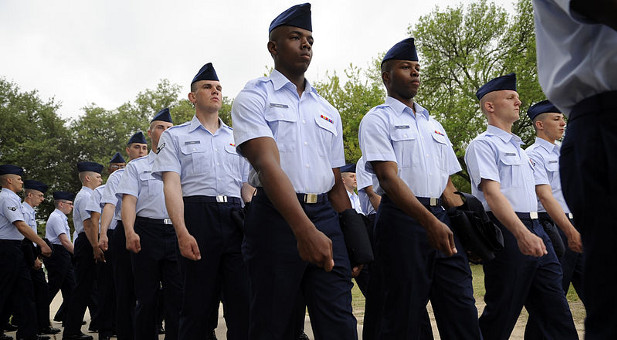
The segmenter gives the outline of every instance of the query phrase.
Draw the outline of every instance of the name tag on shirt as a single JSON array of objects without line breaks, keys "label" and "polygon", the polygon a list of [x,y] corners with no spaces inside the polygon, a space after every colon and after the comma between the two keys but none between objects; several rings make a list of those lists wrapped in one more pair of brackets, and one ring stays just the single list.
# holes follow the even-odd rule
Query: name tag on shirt
[{"label": "name tag on shirt", "polygon": [[556,160],[552,160],[547,163],[558,163],[558,161]]},{"label": "name tag on shirt", "polygon": [[508,153],[510,152],[506,153],[505,152],[505,156],[515,156],[518,154],[514,153]]},{"label": "name tag on shirt", "polygon": [[272,103],[270,103],[270,107],[273,108],[288,108],[288,105],[284,104]]},{"label": "name tag on shirt", "polygon": [[196,140],[198,141],[186,141],[185,144],[186,145],[196,144],[200,144],[200,141]]},{"label": "name tag on shirt", "polygon": [[396,124],[395,129],[408,129],[411,127],[408,125],[397,125]]}]

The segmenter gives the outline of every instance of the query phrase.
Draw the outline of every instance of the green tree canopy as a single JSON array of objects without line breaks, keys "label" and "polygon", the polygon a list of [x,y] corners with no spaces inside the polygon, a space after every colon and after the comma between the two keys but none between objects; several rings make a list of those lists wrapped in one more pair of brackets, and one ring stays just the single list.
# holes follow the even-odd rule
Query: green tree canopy
[{"label": "green tree canopy", "polygon": [[522,102],[520,114],[521,118],[513,127],[512,132],[522,137],[526,143],[532,141],[533,133],[530,122],[525,116],[528,108],[533,104],[545,98],[537,80],[535,38],[531,0],[518,0],[515,15],[509,16],[505,9],[485,0],[481,0],[465,7],[461,5],[446,8],[442,10],[438,8],[429,14],[420,18],[417,24],[409,27],[408,32],[411,36],[415,37],[420,59],[422,84],[417,99],[424,106],[442,123],[452,141],[455,151],[464,170],[455,182],[462,189],[469,190],[469,180],[463,160],[465,149],[469,142],[486,128],[486,120],[481,112],[475,93],[478,88],[492,78],[512,72],[517,74],[519,95]]}]

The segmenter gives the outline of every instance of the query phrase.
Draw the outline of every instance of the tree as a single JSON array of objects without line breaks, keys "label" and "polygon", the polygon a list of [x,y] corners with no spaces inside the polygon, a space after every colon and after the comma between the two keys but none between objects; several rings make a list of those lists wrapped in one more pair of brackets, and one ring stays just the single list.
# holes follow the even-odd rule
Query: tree
[{"label": "tree", "polygon": [[[34,179],[45,183],[50,186],[50,192],[57,190],[69,190],[66,185],[70,182],[70,154],[66,152],[72,148],[72,141],[69,131],[65,125],[65,121],[57,113],[59,106],[53,98],[46,101],[42,100],[36,90],[22,93],[17,85],[0,77],[0,120],[2,124],[0,131],[0,164],[14,164],[25,168],[24,179]],[[51,200],[47,200],[39,208],[40,216],[46,216],[54,209]]]},{"label": "tree", "polygon": [[333,105],[340,113],[343,125],[343,136],[346,162],[351,163],[355,163],[361,156],[361,152],[358,141],[358,129],[361,120],[368,111],[375,106],[383,103],[385,96],[385,91],[381,81],[379,66],[379,62],[375,59],[373,64],[369,70],[365,71],[350,64],[345,73],[347,80],[342,86],[339,76],[335,73],[331,76],[327,76],[327,81],[314,83],[314,86],[320,95]]},{"label": "tree", "polygon": [[521,118],[513,127],[512,132],[522,137],[528,145],[532,140],[533,132],[530,128],[531,124],[526,117],[526,111],[533,104],[545,98],[537,81],[535,39],[531,0],[518,0],[515,16],[509,17],[505,9],[482,0],[469,5],[465,8],[461,5],[442,10],[438,8],[429,14],[420,18],[417,24],[409,27],[408,33],[415,37],[420,59],[422,83],[418,97],[418,102],[425,106],[444,127],[448,134],[463,170],[455,180],[457,187],[469,191],[469,179],[464,162],[465,148],[471,140],[486,128],[486,119],[480,111],[475,93],[478,88],[492,78],[512,72],[517,72],[519,96],[522,102],[520,114]]}]

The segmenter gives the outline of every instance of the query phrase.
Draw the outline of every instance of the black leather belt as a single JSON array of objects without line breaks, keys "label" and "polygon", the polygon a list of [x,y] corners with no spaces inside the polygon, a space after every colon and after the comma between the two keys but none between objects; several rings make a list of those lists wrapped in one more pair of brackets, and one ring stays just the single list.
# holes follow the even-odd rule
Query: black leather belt
[{"label": "black leather belt", "polygon": [[433,207],[442,206],[442,203],[441,198],[437,198],[431,197],[430,198],[424,197],[416,197],[421,204],[428,207]]},{"label": "black leather belt", "polygon": [[522,220],[537,220],[538,218],[538,212],[516,212],[516,215]]},{"label": "black leather belt", "polygon": [[[301,203],[311,204],[327,202],[328,200],[328,194],[326,193],[317,194],[315,193],[296,193],[296,195],[298,199]],[[262,187],[258,187],[256,191],[256,196],[261,195],[267,195]]]},{"label": "black leather belt", "polygon": [[199,196],[193,196],[183,197],[184,201],[194,203],[230,203],[241,204],[241,200],[237,197],[228,196],[224,195],[210,196],[197,195]]},{"label": "black leather belt", "polygon": [[143,223],[158,224],[168,225],[172,225],[172,223],[171,219],[167,218],[168,219],[154,219],[143,217],[137,216],[135,220]]}]

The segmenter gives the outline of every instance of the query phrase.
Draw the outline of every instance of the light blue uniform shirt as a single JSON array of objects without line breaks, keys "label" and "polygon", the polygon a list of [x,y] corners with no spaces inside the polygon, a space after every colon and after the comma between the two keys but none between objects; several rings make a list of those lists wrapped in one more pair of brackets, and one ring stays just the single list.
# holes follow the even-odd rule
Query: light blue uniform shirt
[{"label": "light blue uniform shirt", "polygon": [[70,229],[67,216],[59,210],[55,209],[50,215],[47,221],[46,226],[46,232],[45,236],[52,244],[61,245],[62,244],[59,238],[60,235],[65,234],[70,239]]},{"label": "light blue uniform shirt", "polygon": [[24,236],[19,232],[17,228],[13,223],[16,221],[25,221],[21,200],[18,195],[11,190],[7,189],[2,189],[0,192],[0,240],[23,240]]},{"label": "light blue uniform shirt", "polygon": [[346,190],[352,207],[356,212],[360,214],[364,214],[363,210],[362,209],[358,194],[357,194],[354,192],[350,192]]},{"label": "light blue uniform shirt", "polygon": [[[93,193],[89,201],[86,206],[86,210],[90,213],[95,212],[102,213],[102,209],[104,205],[101,202],[105,186],[107,186],[103,184],[95,188]],[[110,228],[108,229],[114,229],[117,221],[113,220],[110,224]],[[99,232],[100,230],[100,219],[99,221]],[[113,224],[113,228],[112,227]]]},{"label": "light blue uniform shirt", "polygon": [[[278,71],[274,70],[269,77],[263,77],[249,81],[235,99],[232,108],[232,117],[234,124],[234,135],[237,147],[249,140],[262,137],[274,138],[279,151],[281,167],[288,177],[297,193],[327,193],[334,186],[335,180],[332,169],[345,165],[343,146],[342,122],[338,111],[317,93],[307,80],[305,80],[305,90],[300,97],[294,84]],[[251,168],[248,183],[255,187],[262,187],[255,170]]]},{"label": "light blue uniform shirt", "polygon": [[[417,197],[431,197],[440,198],[446,187],[449,176],[461,170],[452,146],[441,124],[431,117],[426,109],[415,102],[416,116],[408,106],[391,97],[387,97],[385,103],[371,109],[361,121],[359,131],[359,141],[363,156],[366,162],[365,170],[374,173],[369,162],[376,161],[391,161],[397,163],[398,169],[398,175],[409,187]],[[376,193],[383,194],[383,189],[378,188]]]},{"label": "light blue uniform shirt", "polygon": [[22,202],[22,210],[24,215],[24,219],[25,221],[31,228],[36,233],[38,232],[37,227],[36,218],[36,214],[34,208],[30,206],[26,201]]},{"label": "light blue uniform shirt", "polygon": [[532,163],[526,153],[521,149],[522,141],[519,137],[489,124],[487,130],[471,141],[466,151],[465,160],[471,180],[472,193],[483,203],[485,210],[491,210],[486,201],[483,192],[479,190],[481,179],[493,180],[500,183],[500,190],[510,203],[515,212],[537,212],[537,199],[535,191],[535,183]]},{"label": "light blue uniform shirt", "polygon": [[196,196],[212,196],[223,195],[240,198],[242,183],[247,181],[248,167],[246,160],[237,153],[233,137],[233,130],[219,119],[220,128],[213,134],[204,127],[195,115],[191,121],[183,124],[171,127],[164,132],[160,138],[157,156],[154,161],[152,171],[155,177],[161,178],[163,172],[173,171],[180,175],[183,197]]},{"label": "light blue uniform shirt", "polygon": [[137,197],[136,210],[136,216],[154,219],[165,219],[169,218],[166,208],[162,180],[153,176],[152,172],[152,168],[157,155],[155,152],[151,151],[148,155],[131,161],[126,167],[116,195],[120,201],[125,193]]},{"label": "light blue uniform shirt", "polygon": [[552,103],[562,110],[567,117],[574,105],[584,99],[600,93],[617,90],[617,32],[610,27],[587,20],[570,9],[571,0],[533,0],[535,16],[536,41],[538,60],[538,78],[544,92]]},{"label": "light blue uniform shirt", "polygon": [[[103,207],[108,203],[113,204],[115,207],[114,216],[107,230],[114,230],[116,227],[119,220],[121,220],[121,200],[118,199],[116,195],[120,181],[125,171],[125,168],[114,171],[114,172],[110,175],[106,183],[101,200],[101,204]],[[131,163],[129,162],[127,165]]]},{"label": "light blue uniform shirt", "polygon": [[[566,214],[571,213],[566,203],[562,193],[559,169],[560,146],[549,142],[541,138],[536,137],[535,143],[525,150],[527,154],[534,164],[534,171],[535,185],[540,185],[547,184],[551,186],[553,196],[559,203]],[[538,211],[541,212],[547,212],[546,211],[538,198]]]},{"label": "light blue uniform shirt", "polygon": [[369,173],[366,169],[365,161],[362,156],[358,161],[356,165],[356,176],[358,192],[358,197],[362,210],[367,216],[377,212],[376,211],[370,202],[369,198],[365,191],[366,187],[371,186],[373,187],[374,192],[376,192],[379,186],[378,180],[376,175]]},{"label": "light blue uniform shirt", "polygon": [[82,186],[81,190],[79,191],[74,200],[73,215],[73,221],[75,229],[75,234],[80,235],[78,234],[84,231],[83,221],[91,217],[89,212],[85,209],[94,191],[88,187]]}]

